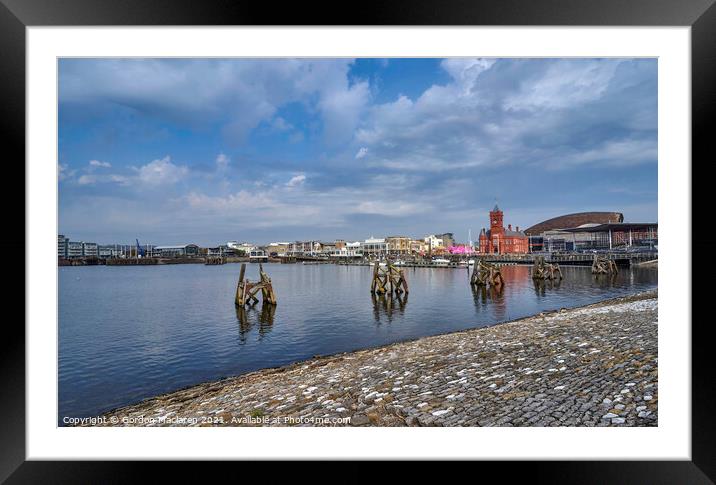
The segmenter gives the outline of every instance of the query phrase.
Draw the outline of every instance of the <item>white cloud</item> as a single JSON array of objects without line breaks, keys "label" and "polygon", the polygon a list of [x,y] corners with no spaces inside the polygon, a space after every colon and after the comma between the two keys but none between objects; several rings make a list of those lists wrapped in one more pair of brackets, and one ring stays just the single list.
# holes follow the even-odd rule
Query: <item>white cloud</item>
[{"label": "white cloud", "polygon": [[285,185],[288,187],[295,187],[304,183],[307,177],[303,174],[299,174],[291,178]]},{"label": "white cloud", "polygon": [[274,130],[282,132],[291,130],[294,127],[283,118],[279,116],[273,120],[273,121],[271,125]]},{"label": "white cloud", "polygon": [[375,200],[360,203],[357,207],[356,213],[376,215],[393,216],[406,216],[421,213],[425,213],[428,209],[427,204],[395,201]]},{"label": "white cloud", "polygon": [[[429,87],[414,100],[401,95],[395,101],[371,106],[358,128],[355,138],[359,148],[356,159],[370,152],[370,167],[381,169],[440,172],[454,169],[513,164],[541,164],[566,168],[598,160],[614,163],[643,163],[655,158],[655,92],[650,92],[648,84],[651,74],[647,67],[634,67],[626,61],[581,59],[575,60],[505,61],[460,58],[443,60],[441,66],[450,76],[450,82]],[[644,93],[638,97],[630,93],[637,85]],[[626,135],[632,138],[627,144],[620,141]],[[631,70],[619,71],[620,65]]]},{"label": "white cloud", "polygon": [[291,125],[276,114],[280,107],[298,101],[322,116],[326,139],[338,143],[350,140],[352,133],[369,98],[369,86],[367,82],[349,82],[348,75],[353,59],[285,59],[278,62],[271,59],[241,60],[217,60],[211,59],[181,60],[144,59],[130,60],[70,60],[61,61],[60,102],[79,107],[92,106],[94,112],[101,112],[103,107],[113,105],[133,110],[141,114],[194,126],[205,126],[219,121],[228,140],[242,142],[250,131],[263,122],[270,123],[274,129],[290,131]]},{"label": "white cloud", "polygon": [[111,164],[108,162],[101,161],[97,160],[90,160],[88,164],[92,167],[111,168]]},{"label": "white cloud", "polygon": [[482,59],[460,58],[450,58],[442,61],[441,65],[452,77],[463,93],[468,93],[481,73],[489,69],[495,63],[495,59]]},{"label": "white cloud", "polygon": [[339,144],[352,139],[362,113],[368,103],[370,96],[369,82],[359,82],[348,88],[343,86],[339,89],[335,89],[324,94],[319,104],[325,124],[324,132],[325,140],[331,144]]},{"label": "white cloud", "polygon": [[601,97],[607,88],[619,65],[619,61],[603,62],[599,60],[590,61],[580,60],[580,62],[569,62],[555,63],[539,78],[529,83],[523,83],[520,90],[505,100],[505,108],[518,110],[555,109],[573,107]]},{"label": "white cloud", "polygon": [[75,172],[75,170],[71,170],[67,164],[58,164],[58,179],[61,181],[66,180],[74,176]]},{"label": "white cloud", "polygon": [[162,159],[155,160],[137,169],[137,176],[139,181],[150,185],[164,185],[173,184],[184,178],[188,173],[188,168],[184,166],[177,166],[171,162],[170,156],[167,156]]},{"label": "white cloud", "polygon": [[216,162],[217,168],[222,169],[226,168],[230,162],[230,158],[223,153],[220,153],[216,158]]},{"label": "white cloud", "polygon": [[79,177],[78,182],[79,185],[89,185],[94,184],[97,182],[97,178],[95,176],[86,174]]}]

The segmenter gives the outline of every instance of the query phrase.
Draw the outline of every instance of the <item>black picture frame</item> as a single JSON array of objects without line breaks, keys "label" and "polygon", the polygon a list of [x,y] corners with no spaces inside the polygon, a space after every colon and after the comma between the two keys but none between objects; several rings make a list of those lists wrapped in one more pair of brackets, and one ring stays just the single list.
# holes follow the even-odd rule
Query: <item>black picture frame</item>
[{"label": "black picture frame", "polygon": [[[716,7],[713,0],[536,0],[446,1],[422,0],[364,3],[346,10],[348,5],[293,2],[282,3],[279,8],[269,2],[157,0],[150,3],[139,0],[0,0],[0,95],[2,111],[0,130],[8,160],[25,160],[25,66],[26,26],[191,25],[414,25],[676,26],[691,26],[692,85],[692,221],[685,231],[691,231],[693,255],[714,250],[714,242],[700,230],[698,240],[691,229],[710,221],[705,212],[712,206],[696,185],[708,183],[708,177],[694,177],[697,167],[713,159],[708,121],[714,118],[716,103]],[[666,462],[533,462],[526,465],[533,480],[540,473],[548,474],[551,483],[713,483],[716,478],[713,368],[707,318],[692,326],[692,461]],[[0,479],[9,483],[99,483],[147,479],[145,474],[127,462],[43,462],[25,460],[25,334],[19,319],[5,318],[1,357],[2,391],[0,395],[0,415],[3,419],[0,435]],[[7,189],[2,191],[5,210],[17,219],[15,232],[8,232],[3,245],[14,273],[22,277],[13,279],[5,294],[6,302],[20,301],[25,291],[25,256],[25,214],[15,209],[21,195]],[[692,279],[692,302],[701,306],[709,299],[705,292],[709,285],[700,285]],[[486,474],[488,467],[513,477],[519,467],[502,463],[480,465],[480,474]],[[25,171],[15,162],[15,173],[5,174],[15,187],[24,187]],[[195,470],[184,476],[206,476],[206,468],[189,465]],[[669,322],[686,325],[692,322]]]}]

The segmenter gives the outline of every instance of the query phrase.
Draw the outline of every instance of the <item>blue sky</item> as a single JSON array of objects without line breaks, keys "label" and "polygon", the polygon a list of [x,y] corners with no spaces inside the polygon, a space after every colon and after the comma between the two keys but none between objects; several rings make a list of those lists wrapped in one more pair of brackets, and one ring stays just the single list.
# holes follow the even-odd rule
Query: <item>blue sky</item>
[{"label": "blue sky", "polygon": [[507,223],[524,228],[550,217],[578,211],[622,211],[629,222],[657,222],[657,61],[653,59],[452,59],[63,59],[59,61],[59,231],[76,241],[123,242],[218,244],[230,240],[265,242],[315,238],[326,240],[453,232],[462,242],[488,224],[487,213],[497,200]]}]

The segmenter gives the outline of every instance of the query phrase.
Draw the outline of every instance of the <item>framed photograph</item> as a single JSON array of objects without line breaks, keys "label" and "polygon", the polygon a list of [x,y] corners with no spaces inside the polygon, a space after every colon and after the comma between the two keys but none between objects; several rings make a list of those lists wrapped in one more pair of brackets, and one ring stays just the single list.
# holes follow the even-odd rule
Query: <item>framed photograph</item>
[{"label": "framed photograph", "polygon": [[[104,469],[81,462],[100,460],[396,459],[539,460],[565,482],[711,483],[716,473],[712,437],[712,381],[703,328],[692,325],[693,305],[705,288],[691,281],[691,257],[711,249],[690,231],[708,205],[692,188],[693,160],[706,157],[706,121],[714,110],[716,11],[711,2],[521,2],[417,2],[361,10],[351,23],[294,7],[276,13],[244,4],[149,6],[73,1],[55,4],[1,0],[4,129],[18,159],[24,159],[25,199],[25,328],[6,340],[2,476],[10,482],[98,480]],[[70,461],[59,472],[49,461]]]}]

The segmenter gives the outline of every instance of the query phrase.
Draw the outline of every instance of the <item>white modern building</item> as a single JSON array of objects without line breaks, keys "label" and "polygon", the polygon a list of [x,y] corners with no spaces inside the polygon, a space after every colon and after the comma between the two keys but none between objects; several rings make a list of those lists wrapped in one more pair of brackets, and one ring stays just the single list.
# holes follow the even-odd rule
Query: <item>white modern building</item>
[{"label": "white modern building", "polygon": [[371,255],[378,256],[387,254],[388,248],[387,242],[385,238],[376,238],[372,236],[370,238],[366,239],[362,245],[362,250],[363,254],[367,256]]},{"label": "white modern building", "polygon": [[227,241],[226,246],[232,249],[243,251],[246,253],[250,253],[253,250],[257,249],[257,246],[254,244],[243,242],[239,243],[238,241]]},{"label": "white modern building", "polygon": [[354,242],[346,242],[344,246],[335,248],[328,254],[332,257],[343,258],[353,258],[362,257],[363,255],[362,243],[358,241]]},{"label": "white modern building", "polygon": [[429,235],[424,238],[424,242],[427,244],[429,249],[433,250],[439,247],[444,247],[444,243],[443,239],[438,237],[435,235]]},{"label": "white modern building", "polygon": [[68,241],[67,246],[67,258],[80,258],[84,256],[83,249],[83,243],[74,241]]},{"label": "white modern building", "polygon": [[82,242],[82,247],[83,257],[98,257],[98,245],[95,243]]},{"label": "white modern building", "polygon": [[58,258],[68,258],[68,247],[69,239],[63,235],[58,235],[57,250],[57,254]]}]

